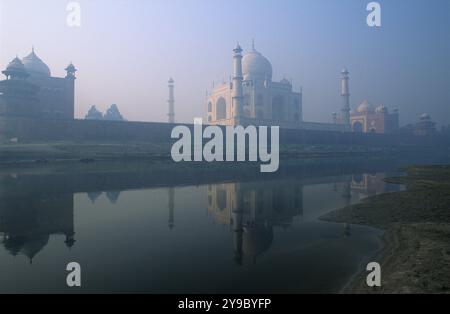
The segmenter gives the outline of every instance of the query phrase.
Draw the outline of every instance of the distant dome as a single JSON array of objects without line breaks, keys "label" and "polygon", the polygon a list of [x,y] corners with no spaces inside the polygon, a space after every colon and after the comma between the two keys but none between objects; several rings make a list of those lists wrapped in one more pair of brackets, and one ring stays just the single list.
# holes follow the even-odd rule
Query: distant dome
[{"label": "distant dome", "polygon": [[26,70],[23,63],[22,62],[18,57],[16,57],[9,63],[6,69],[7,70],[5,70],[1,72],[7,76],[16,77],[21,77],[25,78],[29,75]]},{"label": "distant dome", "polygon": [[242,61],[244,80],[265,80],[266,78],[271,81],[272,79],[272,66],[270,62],[260,53],[253,48],[247,53],[243,57]]},{"label": "distant dome", "polygon": [[420,117],[421,120],[430,120],[431,118],[429,114],[425,113],[423,113]]},{"label": "distant dome", "polygon": [[74,73],[74,72],[78,71],[77,70],[73,64],[74,63],[70,63],[66,68],[65,71]]},{"label": "distant dome", "polygon": [[33,49],[31,53],[27,56],[23,58],[23,63],[26,69],[32,77],[33,76],[41,76],[50,77],[51,73],[49,67],[35,54],[34,49]]},{"label": "distant dome", "polygon": [[376,112],[383,113],[387,113],[388,111],[386,106],[384,105],[380,105],[376,108]]},{"label": "distant dome", "polygon": [[365,100],[356,108],[356,112],[358,113],[362,113],[373,112],[375,109],[373,105],[371,104],[366,100]]},{"label": "distant dome", "polygon": [[24,66],[21,60],[17,57],[16,57],[8,64],[7,69],[7,70],[22,71],[26,71]]},{"label": "distant dome", "polygon": [[104,120],[115,121],[123,121],[125,120],[121,114],[116,104],[112,104],[108,110],[106,112],[103,118]]}]

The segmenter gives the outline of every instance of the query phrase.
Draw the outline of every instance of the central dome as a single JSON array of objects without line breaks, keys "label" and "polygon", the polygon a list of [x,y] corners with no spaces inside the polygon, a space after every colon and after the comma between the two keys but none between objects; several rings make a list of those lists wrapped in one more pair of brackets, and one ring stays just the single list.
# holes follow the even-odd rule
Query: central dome
[{"label": "central dome", "polygon": [[35,54],[34,49],[33,49],[31,53],[27,56],[23,58],[23,63],[28,73],[32,76],[41,76],[50,77],[51,75],[49,67]]},{"label": "central dome", "polygon": [[272,79],[272,66],[270,62],[260,53],[253,48],[247,53],[243,57],[242,61],[244,80],[263,80],[268,79],[270,82]]},{"label": "central dome", "polygon": [[367,113],[375,111],[375,107],[370,103],[366,100],[365,100],[356,108],[356,112],[359,113]]}]

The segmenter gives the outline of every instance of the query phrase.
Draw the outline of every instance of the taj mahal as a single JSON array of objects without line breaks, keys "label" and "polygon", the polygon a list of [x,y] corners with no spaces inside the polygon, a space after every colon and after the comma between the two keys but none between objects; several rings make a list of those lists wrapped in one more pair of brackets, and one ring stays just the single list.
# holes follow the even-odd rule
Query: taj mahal
[{"label": "taj mahal", "polygon": [[296,92],[291,82],[284,78],[279,81],[273,81],[273,69],[269,60],[256,50],[253,42],[250,50],[243,55],[243,50],[238,43],[233,52],[233,76],[231,80],[214,87],[207,95],[206,107],[206,118],[208,124],[223,125],[261,125],[270,126],[274,125],[286,128],[331,131],[345,131],[383,133],[391,132],[398,128],[398,111],[396,110],[391,114],[384,105],[374,106],[364,101],[352,111],[350,107],[349,72],[345,67],[341,73],[340,91],[341,104],[338,113],[333,113],[331,123],[307,122],[303,120],[302,108],[303,104],[301,88]]}]

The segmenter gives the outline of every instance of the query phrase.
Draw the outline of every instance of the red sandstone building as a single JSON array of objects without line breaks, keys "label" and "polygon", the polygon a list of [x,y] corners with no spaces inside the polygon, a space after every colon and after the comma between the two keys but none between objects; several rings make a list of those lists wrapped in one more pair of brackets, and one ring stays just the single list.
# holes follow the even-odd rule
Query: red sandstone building
[{"label": "red sandstone building", "polygon": [[351,128],[354,132],[373,133],[385,134],[386,133],[393,133],[399,129],[399,114],[397,109],[394,109],[392,113],[389,112],[387,107],[380,105],[376,107],[371,104],[366,100],[365,100],[351,112],[350,117]]},{"label": "red sandstone building", "polygon": [[11,117],[23,117],[74,120],[75,76],[76,68],[71,63],[65,70],[67,74],[64,78],[56,77],[52,77],[49,67],[36,55],[33,48],[32,52],[21,60],[17,57],[13,59],[2,73],[6,76],[6,80],[0,81],[0,115]]}]

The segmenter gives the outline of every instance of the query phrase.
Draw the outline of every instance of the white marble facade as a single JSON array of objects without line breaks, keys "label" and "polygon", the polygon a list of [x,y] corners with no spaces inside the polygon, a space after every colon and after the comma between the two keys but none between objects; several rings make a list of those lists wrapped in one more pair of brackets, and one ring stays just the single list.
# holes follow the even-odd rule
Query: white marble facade
[{"label": "white marble facade", "polygon": [[[224,125],[275,125],[286,128],[310,128],[320,130],[343,130],[343,125],[331,123],[304,123],[302,112],[302,90],[295,91],[291,82],[285,78],[277,82],[272,80],[272,66],[268,59],[255,49],[253,44],[251,50],[242,56],[235,48],[233,79],[214,86],[211,92],[207,94],[206,116],[207,124]],[[233,88],[233,84],[239,84],[240,81],[242,85],[241,110],[234,108],[238,96]],[[239,50],[242,51],[238,45]]]}]

